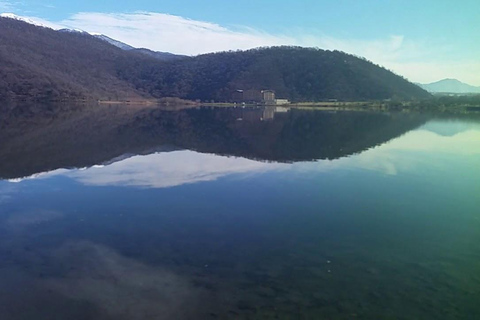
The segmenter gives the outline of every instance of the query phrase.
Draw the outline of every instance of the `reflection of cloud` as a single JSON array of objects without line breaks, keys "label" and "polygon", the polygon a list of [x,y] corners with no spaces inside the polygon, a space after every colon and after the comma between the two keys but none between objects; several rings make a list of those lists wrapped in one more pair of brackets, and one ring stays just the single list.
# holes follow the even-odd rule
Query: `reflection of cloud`
[{"label": "reflection of cloud", "polygon": [[5,194],[0,194],[0,204],[7,202],[11,199],[11,195]]},{"label": "reflection of cloud", "polygon": [[[86,185],[103,186],[127,186],[157,188],[164,188],[193,183],[212,181],[234,174],[260,173],[275,170],[287,170],[291,168],[301,171],[330,171],[351,168],[358,168],[380,172],[390,175],[395,175],[399,172],[411,168],[427,158],[447,156],[463,157],[476,156],[480,155],[480,128],[478,124],[459,124],[455,122],[443,122],[433,121],[418,129],[386,143],[361,153],[344,158],[329,161],[305,162],[291,164],[260,162],[243,158],[221,156],[210,154],[204,154],[192,151],[179,151],[159,153],[143,156],[134,156],[111,164],[73,170],[61,169],[15,180],[20,181],[31,178],[42,179],[58,175],[69,177]],[[454,132],[452,136],[439,135],[432,130]]]},{"label": "reflection of cloud", "polygon": [[53,256],[54,261],[69,271],[64,277],[45,279],[45,286],[62,295],[79,302],[88,302],[115,319],[194,319],[194,314],[187,315],[196,311],[195,305],[199,292],[185,279],[168,271],[148,266],[134,260],[121,256],[109,248],[89,242],[75,242],[62,246]]},{"label": "reflection of cloud", "polygon": [[[11,184],[6,184],[1,181],[0,182],[0,205],[9,201],[12,199],[12,194],[18,192],[18,187]],[[0,212],[2,211],[0,206]]]},{"label": "reflection of cloud", "polygon": [[[308,163],[294,164],[295,169],[305,171],[311,170],[320,171],[344,170],[348,168],[359,169],[374,171],[389,175],[395,175],[400,172],[405,171],[420,165],[425,165],[428,161],[429,167],[434,168],[443,162],[435,160],[450,156],[467,160],[471,157],[478,157],[480,154],[480,130],[472,130],[462,131],[452,136],[442,136],[421,128],[410,132],[385,144],[371,149],[356,155],[331,161],[321,161],[314,163]],[[440,168],[444,170],[447,168]]]},{"label": "reflection of cloud", "polygon": [[7,225],[9,226],[9,230],[21,231],[31,226],[35,225],[39,225],[43,223],[58,219],[64,216],[62,213],[55,211],[38,209],[36,210],[30,210],[18,212],[11,213],[7,221]]},{"label": "reflection of cloud", "polygon": [[471,130],[475,130],[480,131],[480,123],[476,122],[469,122],[458,120],[438,120],[434,121],[431,121],[422,126],[420,129],[430,131],[439,135],[446,136],[453,136],[460,133]]},{"label": "reflection of cloud", "polygon": [[261,172],[276,169],[284,165],[278,164],[264,163],[242,158],[226,157],[209,154],[203,154],[191,151],[174,151],[176,152],[160,153],[143,156],[136,156],[99,168],[94,167],[81,171],[72,171],[66,175],[88,185],[93,185],[104,186],[110,185],[119,186],[134,186],[160,188],[169,187],[198,182],[215,180],[225,176],[238,173]]},{"label": "reflection of cloud", "polygon": [[407,134],[400,139],[395,140],[385,146],[386,150],[408,151],[412,151],[436,154],[448,154],[461,156],[480,155],[480,131],[472,130],[465,131],[458,133],[453,136],[441,136],[432,132],[424,130],[418,130]]}]

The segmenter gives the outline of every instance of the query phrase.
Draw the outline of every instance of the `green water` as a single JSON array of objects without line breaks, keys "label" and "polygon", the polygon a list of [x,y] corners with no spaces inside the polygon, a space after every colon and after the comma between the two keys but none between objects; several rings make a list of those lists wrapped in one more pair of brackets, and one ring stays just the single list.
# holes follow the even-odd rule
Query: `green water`
[{"label": "green water", "polygon": [[[238,110],[189,110],[168,114],[153,112],[137,115],[139,119],[113,126],[94,140],[85,133],[85,142],[71,125],[62,131],[54,122],[25,135],[40,137],[30,144],[17,135],[8,137],[12,141],[1,155],[0,208],[0,319],[480,319],[480,123],[468,118],[455,119],[405,115],[387,115],[288,111],[268,120]],[[59,132],[75,131],[75,139]],[[15,149],[19,141],[25,141],[22,148]]]}]

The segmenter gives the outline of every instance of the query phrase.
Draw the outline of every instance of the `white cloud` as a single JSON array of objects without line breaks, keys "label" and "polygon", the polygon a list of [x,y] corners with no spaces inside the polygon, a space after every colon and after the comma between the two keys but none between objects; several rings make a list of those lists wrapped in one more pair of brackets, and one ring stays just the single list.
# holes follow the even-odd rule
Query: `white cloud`
[{"label": "white cloud", "polygon": [[13,8],[14,10],[15,5],[16,4],[9,1],[0,1],[0,10],[3,11],[12,11]]},{"label": "white cloud", "polygon": [[147,12],[139,12],[135,13],[108,13],[79,13],[58,23],[93,33],[102,33],[137,47],[144,47],[160,51],[166,51],[181,54],[193,55],[211,52],[253,48],[261,46],[286,45],[294,45],[316,47],[333,50],[340,50],[374,59],[386,56],[390,58],[405,57],[406,52],[410,55],[413,44],[400,35],[394,35],[385,39],[365,40],[339,39],[320,34],[306,34],[298,29],[295,34],[281,35],[268,33],[246,27],[238,27],[231,29],[213,23],[193,20],[167,14]]},{"label": "white cloud", "polygon": [[128,14],[80,13],[74,15],[68,19],[61,22],[61,24],[84,30],[93,33],[102,33],[136,47],[143,47],[159,51],[166,51],[174,53],[192,55],[217,51],[222,51],[236,49],[246,49],[261,46],[266,46],[286,44],[294,40],[271,35],[246,28],[241,31],[234,31],[213,23],[192,20],[177,16],[159,13],[142,12]]}]

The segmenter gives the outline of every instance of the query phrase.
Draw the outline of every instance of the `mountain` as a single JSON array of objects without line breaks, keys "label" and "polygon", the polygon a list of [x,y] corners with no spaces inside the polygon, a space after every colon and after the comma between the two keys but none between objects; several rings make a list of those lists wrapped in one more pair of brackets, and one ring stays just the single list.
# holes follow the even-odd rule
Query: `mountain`
[{"label": "mountain", "polygon": [[101,34],[93,34],[93,36],[97,38],[107,42],[123,50],[130,50],[135,49],[134,47],[122,42],[111,38],[105,35]]},{"label": "mountain", "polygon": [[[187,56],[173,54],[168,52],[154,51],[148,49],[142,48],[136,48],[123,42],[114,39],[105,35],[96,33],[91,33],[91,35],[97,38],[107,42],[123,50],[133,50],[140,53],[145,54],[158,59],[163,60],[172,60],[186,57]],[[58,29],[58,27],[44,23],[38,22],[26,17],[19,16],[12,13],[1,13],[0,17],[7,18],[28,23],[37,26],[45,28],[50,28],[56,30],[60,32],[73,33],[79,33],[90,34],[87,32],[82,30],[76,29],[64,28]]]},{"label": "mountain", "polygon": [[419,84],[422,88],[430,92],[435,93],[454,93],[458,94],[471,93],[480,93],[480,87],[476,87],[462,82],[456,79],[444,79],[439,81],[427,84]]},{"label": "mountain", "polygon": [[144,48],[132,48],[131,51],[143,54],[160,60],[167,61],[177,60],[181,59],[186,58],[189,56],[173,54],[168,52],[154,51]]},{"label": "mountain", "polygon": [[14,98],[43,100],[80,99],[84,98],[122,100],[146,98],[176,97],[193,100],[212,101],[234,101],[233,93],[239,90],[251,90],[255,92],[266,89],[274,90],[279,98],[286,98],[292,101],[319,101],[327,99],[349,100],[416,99],[428,98],[430,94],[399,76],[364,59],[338,51],[327,51],[313,48],[283,47],[262,48],[245,51],[213,53],[194,57],[173,58],[164,52],[163,60],[153,56],[160,54],[143,49],[123,50],[102,39],[83,32],[65,32],[37,26],[14,19],[0,17],[0,99]]},{"label": "mountain", "polygon": [[50,28],[50,26],[45,23],[42,23],[38,21],[35,21],[29,18],[16,15],[17,14],[9,13],[0,13],[0,18],[5,18],[20,21],[33,25],[40,27],[46,28]]},{"label": "mountain", "polygon": [[192,100],[198,99],[202,101],[234,101],[234,93],[238,90],[259,92],[261,90],[274,90],[278,98],[284,98],[294,101],[320,101],[332,99],[342,100],[417,99],[430,98],[429,93],[399,76],[364,59],[339,51],[328,51],[320,49],[284,46],[280,47],[261,48],[243,51],[212,53],[172,62],[164,66],[146,65],[141,66],[132,61],[123,61],[119,75],[144,91],[154,96],[174,96]]},{"label": "mountain", "polygon": [[167,52],[155,51],[144,48],[136,48],[125,43],[111,38],[105,35],[101,34],[93,34],[93,36],[97,38],[107,42],[123,50],[125,50],[140,53],[160,60],[167,61],[175,60],[180,59],[187,57],[183,55],[178,55]]},{"label": "mountain", "polygon": [[[108,99],[125,99],[150,97],[135,88],[131,84],[117,76],[117,62],[120,58],[127,59],[132,55],[86,33],[76,32],[62,32],[7,18],[0,18],[0,84],[0,100],[5,98],[45,100],[97,98]],[[144,59],[153,60],[136,54],[135,59],[140,62]]]}]

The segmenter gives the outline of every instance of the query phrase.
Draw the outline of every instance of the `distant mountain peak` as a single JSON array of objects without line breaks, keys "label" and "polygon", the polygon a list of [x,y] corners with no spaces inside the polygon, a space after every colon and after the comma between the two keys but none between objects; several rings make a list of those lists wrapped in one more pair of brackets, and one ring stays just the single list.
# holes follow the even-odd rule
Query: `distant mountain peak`
[{"label": "distant mountain peak", "polygon": [[428,91],[434,93],[450,93],[461,94],[476,93],[480,93],[480,87],[473,86],[465,83],[453,78],[446,78],[441,80],[434,82],[426,84],[419,84],[419,86]]}]

